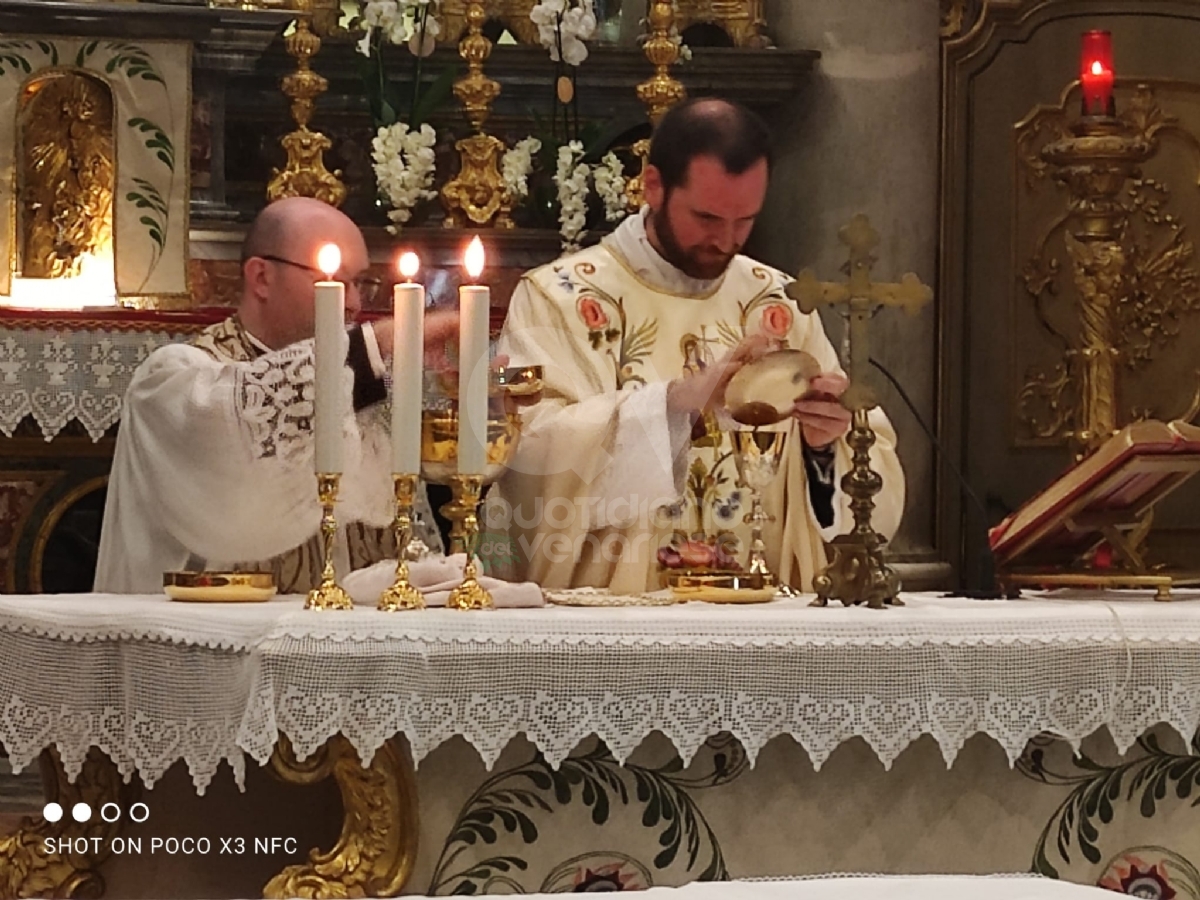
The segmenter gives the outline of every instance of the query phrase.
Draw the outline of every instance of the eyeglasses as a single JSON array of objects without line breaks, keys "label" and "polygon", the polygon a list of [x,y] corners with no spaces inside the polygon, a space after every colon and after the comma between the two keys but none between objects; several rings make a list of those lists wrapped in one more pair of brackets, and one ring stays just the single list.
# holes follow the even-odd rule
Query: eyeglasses
[{"label": "eyeglasses", "polygon": [[[347,282],[340,279],[335,279],[348,286],[352,286],[356,289],[363,304],[368,304],[376,297],[381,286],[381,280],[372,276],[360,275]],[[324,272],[313,266],[269,254],[256,254],[257,257],[269,261],[287,265],[310,272],[323,278],[327,277]]]}]

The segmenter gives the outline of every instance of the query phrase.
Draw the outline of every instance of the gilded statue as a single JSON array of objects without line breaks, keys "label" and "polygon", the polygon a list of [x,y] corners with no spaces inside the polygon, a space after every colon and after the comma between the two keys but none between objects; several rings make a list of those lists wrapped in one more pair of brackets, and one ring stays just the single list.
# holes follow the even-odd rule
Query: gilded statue
[{"label": "gilded statue", "polygon": [[95,255],[111,245],[113,197],[115,178],[112,97],[104,83],[83,74],[58,73],[30,82],[23,93],[20,114],[21,153],[20,174],[20,270],[23,277],[45,278],[77,275],[85,255]]}]

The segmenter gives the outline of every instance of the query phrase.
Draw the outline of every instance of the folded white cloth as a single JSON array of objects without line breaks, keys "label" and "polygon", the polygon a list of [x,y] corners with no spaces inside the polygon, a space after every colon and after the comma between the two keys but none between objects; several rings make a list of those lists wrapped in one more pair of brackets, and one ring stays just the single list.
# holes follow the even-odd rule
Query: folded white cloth
[{"label": "folded white cloth", "polygon": [[[465,553],[446,556],[432,555],[424,559],[409,563],[409,581],[422,592],[427,606],[445,606],[452,590],[462,582],[466,559]],[[356,605],[375,605],[383,591],[393,583],[396,565],[394,561],[386,560],[348,574],[343,581],[343,587],[350,595]],[[531,582],[513,583],[486,576],[479,576],[479,584],[491,593],[497,608],[540,607],[546,605],[540,586]]]}]

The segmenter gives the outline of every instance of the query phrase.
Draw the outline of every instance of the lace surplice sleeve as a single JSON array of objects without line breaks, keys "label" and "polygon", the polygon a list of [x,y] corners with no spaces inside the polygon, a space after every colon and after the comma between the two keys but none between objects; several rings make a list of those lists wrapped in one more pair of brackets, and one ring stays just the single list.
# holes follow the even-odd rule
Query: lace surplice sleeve
[{"label": "lace surplice sleeve", "polygon": [[[320,515],[314,481],[312,428],[314,381],[313,342],[306,341],[266,354],[250,362],[220,362],[192,346],[174,345],[156,350],[137,373],[128,391],[121,427],[129,466],[137,483],[128,489],[148,492],[142,499],[157,507],[165,529],[191,553],[208,560],[260,559],[286,552],[312,536],[318,530]],[[376,407],[356,413],[351,410],[355,376],[347,366],[343,386],[345,398],[345,462],[339,502],[339,519],[385,526],[389,520],[388,489],[386,482],[387,436]]]}]

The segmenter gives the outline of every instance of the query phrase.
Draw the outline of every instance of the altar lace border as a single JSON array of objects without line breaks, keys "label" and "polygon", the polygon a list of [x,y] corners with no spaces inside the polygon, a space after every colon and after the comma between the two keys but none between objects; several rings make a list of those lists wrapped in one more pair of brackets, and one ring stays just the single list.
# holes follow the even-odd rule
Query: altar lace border
[{"label": "altar lace border", "polygon": [[1012,765],[1033,738],[1048,732],[1075,746],[1104,727],[1122,753],[1153,726],[1164,723],[1188,740],[1200,724],[1200,604],[1082,604],[1045,601],[982,605],[913,595],[904,611],[808,610],[799,599],[752,610],[708,607],[516,610],[477,615],[438,610],[396,616],[365,609],[334,617],[305,614],[298,599],[254,605],[203,608],[151,598],[87,598],[0,598],[0,738],[17,770],[33,763],[44,747],[56,745],[70,774],[79,772],[89,746],[99,746],[128,778],[135,770],[149,786],[181,759],[202,793],[225,761],[241,786],[246,755],[264,765],[282,733],[302,759],[340,732],[368,759],[390,737],[403,733],[417,762],[455,735],[467,739],[490,769],[513,738],[523,735],[555,766],[589,737],[599,737],[622,762],[654,731],[668,737],[686,764],[710,736],[729,732],[744,745],[751,764],[768,741],[786,735],[801,744],[818,770],[842,742],[861,737],[888,769],[906,748],[926,734],[936,741],[948,767],[971,736],[984,733],[999,743]]}]

